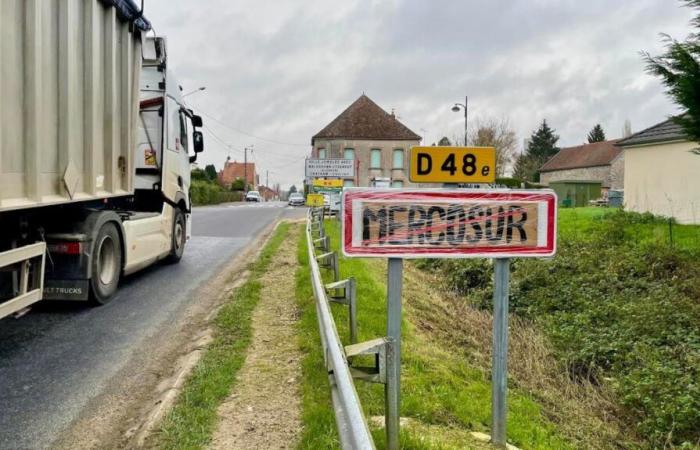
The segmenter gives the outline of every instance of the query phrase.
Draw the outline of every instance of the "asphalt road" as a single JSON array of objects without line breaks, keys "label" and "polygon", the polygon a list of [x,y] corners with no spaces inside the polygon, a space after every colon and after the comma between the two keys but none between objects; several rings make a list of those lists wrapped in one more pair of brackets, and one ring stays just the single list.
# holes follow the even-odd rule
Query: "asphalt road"
[{"label": "asphalt road", "polygon": [[181,262],[176,265],[159,264],[125,279],[113,301],[99,308],[92,308],[81,305],[43,304],[34,308],[25,317],[0,319],[0,449],[37,449],[49,447],[59,434],[69,426],[91,399],[103,392],[107,383],[139,349],[139,343],[156,333],[184,312],[187,305],[196,300],[192,294],[201,284],[215,275],[263,229],[277,218],[303,218],[304,208],[292,209],[281,203],[258,204],[237,204],[196,208],[193,215],[192,237]]}]

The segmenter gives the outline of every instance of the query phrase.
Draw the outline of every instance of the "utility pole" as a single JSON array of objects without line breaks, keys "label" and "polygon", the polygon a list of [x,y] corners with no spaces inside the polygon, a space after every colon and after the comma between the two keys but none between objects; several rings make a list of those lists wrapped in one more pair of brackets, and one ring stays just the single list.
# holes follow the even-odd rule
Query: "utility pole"
[{"label": "utility pole", "polygon": [[248,147],[244,147],[244,193],[247,193],[248,191],[247,171],[247,155]]},{"label": "utility pole", "polygon": [[266,187],[270,188],[269,187],[269,170],[266,170]]}]

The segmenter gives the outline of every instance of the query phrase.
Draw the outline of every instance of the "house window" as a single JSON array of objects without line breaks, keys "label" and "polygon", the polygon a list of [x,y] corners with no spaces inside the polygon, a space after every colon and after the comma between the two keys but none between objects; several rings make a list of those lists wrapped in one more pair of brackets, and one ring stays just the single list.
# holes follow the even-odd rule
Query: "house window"
[{"label": "house window", "polygon": [[393,169],[404,169],[404,150],[402,149],[394,149],[393,152]]},{"label": "house window", "polygon": [[321,159],[326,159],[326,149],[324,148],[319,148],[318,151],[318,158]]},{"label": "house window", "polygon": [[350,148],[345,148],[344,151],[344,159],[353,159],[353,161],[355,157],[355,153],[354,149]]},{"label": "house window", "polygon": [[370,155],[371,156],[370,163],[370,168],[373,169],[380,169],[381,167],[381,149],[372,149]]},{"label": "house window", "polygon": [[392,183],[391,187],[394,188],[402,188],[403,186],[403,181],[401,180],[393,180]]},{"label": "house window", "polygon": [[353,187],[354,185],[354,180],[352,179],[344,179],[343,183],[343,187]]}]

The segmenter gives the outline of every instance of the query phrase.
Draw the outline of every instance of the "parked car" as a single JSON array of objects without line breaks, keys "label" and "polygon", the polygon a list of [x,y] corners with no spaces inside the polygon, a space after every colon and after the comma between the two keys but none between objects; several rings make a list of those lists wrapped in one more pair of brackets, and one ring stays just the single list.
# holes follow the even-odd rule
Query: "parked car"
[{"label": "parked car", "polygon": [[291,206],[303,206],[305,203],[305,199],[303,195],[301,193],[295,192],[296,193],[291,193],[288,200],[288,204]]},{"label": "parked car", "polygon": [[261,202],[262,200],[260,193],[257,191],[250,191],[246,194],[245,198],[247,202]]}]

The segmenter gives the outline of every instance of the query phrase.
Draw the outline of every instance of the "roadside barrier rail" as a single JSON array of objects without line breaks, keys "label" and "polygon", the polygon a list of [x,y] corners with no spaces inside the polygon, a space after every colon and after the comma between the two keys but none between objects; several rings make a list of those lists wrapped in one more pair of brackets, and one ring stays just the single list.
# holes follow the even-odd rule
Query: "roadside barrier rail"
[{"label": "roadside barrier rail", "polygon": [[[350,310],[350,333],[351,347],[364,345],[356,343],[357,335],[355,289],[355,279],[339,280],[338,254],[330,251],[330,242],[325,233],[323,208],[310,210],[307,219],[306,234],[310,271],[315,300],[318,322],[326,368],[328,373],[335,416],[342,449],[376,449],[354,385],[353,378],[356,369],[350,367],[346,350],[341,343],[330,307],[331,301],[347,305]],[[333,271],[333,282],[325,284],[321,276],[321,267]],[[365,354],[373,349],[361,348],[352,354]],[[323,252],[317,256],[317,248]]]}]

